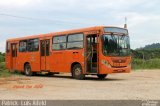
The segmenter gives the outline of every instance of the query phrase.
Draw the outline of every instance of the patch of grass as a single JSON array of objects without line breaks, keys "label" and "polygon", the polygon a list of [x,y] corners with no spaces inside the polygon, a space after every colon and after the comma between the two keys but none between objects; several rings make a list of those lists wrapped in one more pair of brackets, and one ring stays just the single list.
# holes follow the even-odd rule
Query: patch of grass
[{"label": "patch of grass", "polygon": [[0,71],[0,77],[10,77],[11,75],[11,73],[7,70],[2,70],[4,71]]},{"label": "patch of grass", "polygon": [[4,62],[5,60],[5,56],[0,53],[0,62]]},{"label": "patch of grass", "polygon": [[0,71],[5,69],[5,62],[0,62]]},{"label": "patch of grass", "polygon": [[5,62],[1,62],[0,65],[0,77],[7,77],[11,76],[11,72],[10,74],[9,69],[8,71],[5,67]]},{"label": "patch of grass", "polygon": [[22,75],[20,72],[16,71],[12,72],[14,73],[9,72],[9,70],[5,68],[5,62],[0,62],[0,77],[9,77],[14,74],[15,75]]},{"label": "patch of grass", "polygon": [[137,69],[160,69],[160,59],[158,58],[147,60],[137,59],[133,58],[132,63],[132,69],[136,70]]}]

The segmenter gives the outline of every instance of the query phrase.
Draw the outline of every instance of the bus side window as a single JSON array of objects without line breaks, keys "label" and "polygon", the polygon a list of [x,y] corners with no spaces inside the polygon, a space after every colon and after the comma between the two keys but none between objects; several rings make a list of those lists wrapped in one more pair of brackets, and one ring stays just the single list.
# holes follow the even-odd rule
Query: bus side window
[{"label": "bus side window", "polygon": [[39,50],[39,39],[32,39],[28,40],[28,43],[27,48],[29,52],[34,52]]},{"label": "bus side window", "polygon": [[27,50],[27,41],[25,39],[24,41],[20,41],[19,46],[19,52],[26,52]]},{"label": "bus side window", "polygon": [[46,56],[49,56],[50,46],[50,40],[46,40]]},{"label": "bus side window", "polygon": [[78,34],[68,35],[67,49],[79,49],[83,48],[83,34],[81,33],[82,34]]},{"label": "bus side window", "polygon": [[54,50],[62,50],[66,49],[66,45],[67,37],[65,36],[60,36],[56,37],[53,37],[53,41],[52,48]]},{"label": "bus side window", "polygon": [[6,52],[9,53],[10,52],[10,48],[11,46],[9,42],[7,42],[6,47]]}]

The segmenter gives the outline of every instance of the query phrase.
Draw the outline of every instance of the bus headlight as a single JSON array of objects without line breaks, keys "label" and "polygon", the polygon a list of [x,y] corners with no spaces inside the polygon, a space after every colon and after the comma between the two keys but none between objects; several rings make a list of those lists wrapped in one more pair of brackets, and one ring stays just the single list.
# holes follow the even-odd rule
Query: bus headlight
[{"label": "bus headlight", "polygon": [[111,65],[105,60],[100,61],[102,62],[102,64],[109,68],[111,68]]}]

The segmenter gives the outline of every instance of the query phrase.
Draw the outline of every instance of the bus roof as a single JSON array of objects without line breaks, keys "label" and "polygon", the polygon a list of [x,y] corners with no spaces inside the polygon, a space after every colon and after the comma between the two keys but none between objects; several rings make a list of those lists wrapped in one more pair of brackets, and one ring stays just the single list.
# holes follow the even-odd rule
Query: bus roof
[{"label": "bus roof", "polygon": [[105,27],[112,27],[110,26],[94,26],[96,27],[92,27],[77,29],[64,31],[58,32],[53,32],[45,34],[34,35],[22,37],[10,39],[6,40],[8,41],[15,41],[29,39],[36,38],[47,37],[59,35],[64,35],[77,33],[90,31],[101,30]]}]

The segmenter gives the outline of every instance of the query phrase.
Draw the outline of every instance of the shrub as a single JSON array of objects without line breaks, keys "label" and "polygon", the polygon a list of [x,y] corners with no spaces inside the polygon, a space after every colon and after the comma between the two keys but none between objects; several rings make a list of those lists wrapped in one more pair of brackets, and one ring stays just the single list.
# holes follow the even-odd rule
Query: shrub
[{"label": "shrub", "polygon": [[132,63],[132,69],[160,69],[160,59],[158,58],[146,60],[138,59],[133,58]]}]

